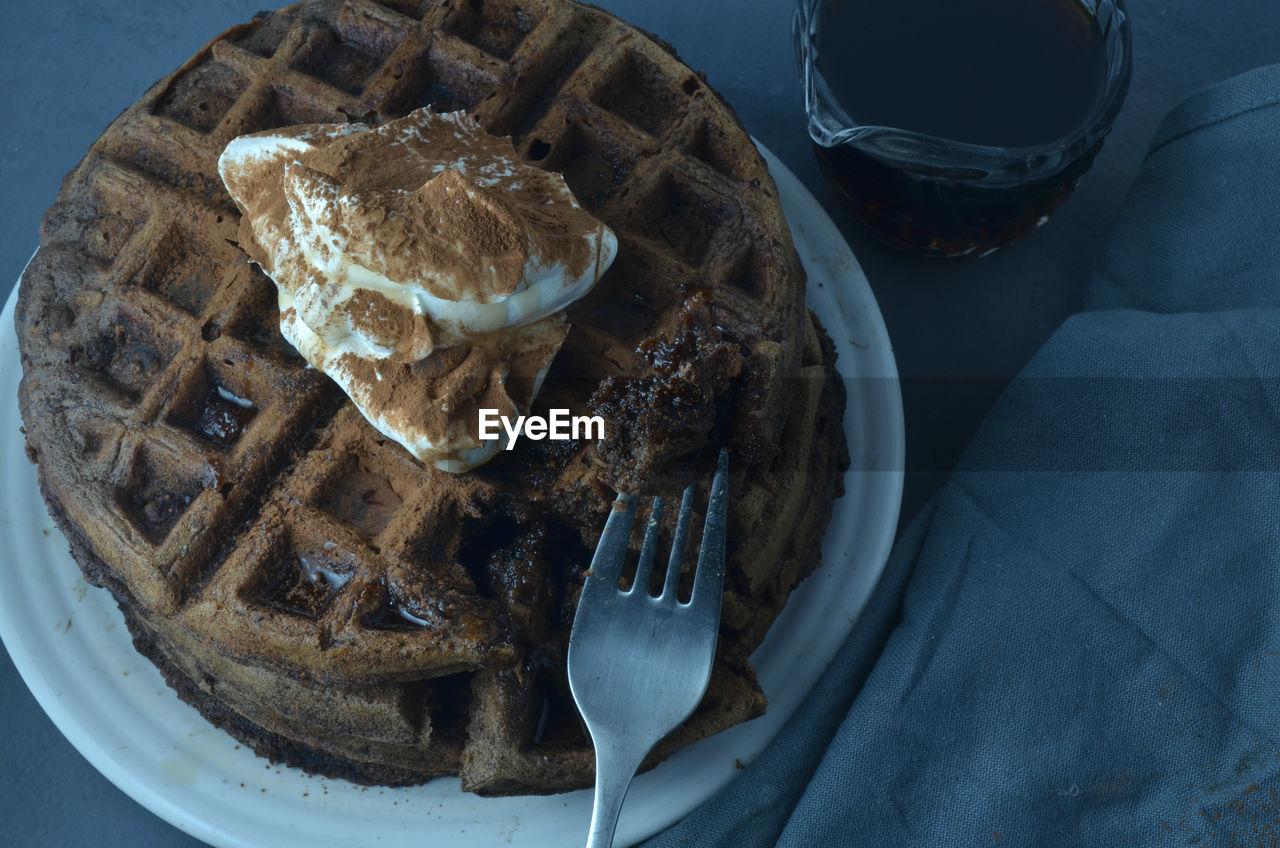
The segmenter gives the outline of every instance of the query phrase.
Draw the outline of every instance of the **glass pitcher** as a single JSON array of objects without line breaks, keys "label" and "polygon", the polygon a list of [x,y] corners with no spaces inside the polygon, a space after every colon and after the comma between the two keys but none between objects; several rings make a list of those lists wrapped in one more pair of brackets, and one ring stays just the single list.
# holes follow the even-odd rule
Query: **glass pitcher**
[{"label": "glass pitcher", "polygon": [[[1099,151],[1127,92],[1131,70],[1129,23],[1120,0],[1057,0],[1071,5],[1068,14],[1083,14],[1099,44],[1100,63],[1096,100],[1084,101],[1085,117],[1048,143],[1001,145],[986,139],[961,139],[909,128],[860,120],[857,106],[840,102],[824,74],[831,66],[856,67],[845,55],[824,62],[820,50],[826,26],[867,18],[867,37],[876,37],[875,16],[884,16],[882,0],[797,0],[793,31],[796,56],[803,83],[809,131],[820,167],[854,218],[884,243],[903,251],[940,257],[983,256],[1036,230],[1066,200]],[[951,6],[934,6],[948,14],[971,14],[965,25],[1007,24],[1005,30],[982,29],[979,42],[993,38],[1030,38],[1018,32],[1018,20],[981,20],[982,2],[951,0]],[[885,49],[917,50],[922,63],[936,57],[924,42],[910,41]],[[948,83],[964,85],[963,77],[937,76],[955,71],[933,70],[941,90]],[[987,14],[995,17],[998,4],[988,0]],[[908,7],[910,0],[892,0],[899,10]],[[1047,3],[1055,0],[1020,0],[1024,4]],[[1036,42],[1024,40],[1018,47],[1023,50]],[[1052,108],[1052,97],[1042,102]]]}]

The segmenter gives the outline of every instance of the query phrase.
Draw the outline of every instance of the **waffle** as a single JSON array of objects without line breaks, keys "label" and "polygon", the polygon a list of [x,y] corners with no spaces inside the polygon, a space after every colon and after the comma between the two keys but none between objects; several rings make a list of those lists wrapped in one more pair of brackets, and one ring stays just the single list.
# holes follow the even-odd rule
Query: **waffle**
[{"label": "waffle", "polygon": [[[812,569],[847,458],[842,426],[844,399],[829,338],[803,304],[803,275],[765,165],[727,105],[663,45],[603,11],[563,0],[322,2],[287,7],[226,31],[124,112],[92,147],[43,219],[40,248],[22,279],[17,316],[24,374],[19,403],[43,495],[88,579],[114,593],[139,648],[186,701],[262,754],[309,770],[362,782],[402,784],[458,773],[466,790],[489,794],[555,792],[591,783],[592,752],[568,693],[563,659],[581,580],[615,492],[676,495],[690,480],[706,477],[722,444],[734,457],[723,625],[711,687],[696,714],[659,746],[649,761],[762,712],[766,703],[747,659],[797,583]],[[218,154],[234,136],[289,124],[354,120],[377,124],[423,106],[468,110],[491,133],[511,136],[522,158],[562,173],[580,202],[619,235],[619,257],[594,290],[568,311],[572,329],[535,406],[606,417],[604,441],[529,441],[466,475],[434,473],[373,429],[325,376],[308,368],[280,336],[275,288],[237,246],[238,214],[215,171]]]}]

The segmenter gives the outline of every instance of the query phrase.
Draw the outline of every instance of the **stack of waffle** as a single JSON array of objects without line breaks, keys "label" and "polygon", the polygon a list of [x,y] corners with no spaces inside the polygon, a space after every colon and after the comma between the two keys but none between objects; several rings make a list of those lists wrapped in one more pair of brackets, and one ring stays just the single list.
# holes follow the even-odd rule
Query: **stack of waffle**
[{"label": "stack of waffle", "polygon": [[[397,784],[460,773],[465,789],[487,794],[555,792],[591,783],[593,756],[568,693],[564,669],[567,638],[581,582],[615,491],[672,495],[710,469],[722,444],[733,456],[728,567],[721,638],[710,689],[697,713],[659,747],[652,759],[763,712],[765,702],[747,659],[794,587],[813,567],[847,456],[842,427],[844,396],[827,336],[803,304],[804,277],[764,164],[729,108],[664,46],[604,12],[563,0],[320,0],[286,8],[225,32],[119,116],[70,175],[43,222],[41,244],[22,281],[17,317],[23,367],[20,407],[45,499],[89,579],[114,593],[141,650],[207,718],[270,758],[355,781]],[[280,336],[274,286],[236,244],[239,216],[217,175],[217,156],[234,136],[288,125],[352,120],[376,125],[427,104],[439,111],[466,109],[491,133],[510,136],[524,159],[563,174],[580,202],[619,235],[619,257],[592,292],[570,309],[571,331],[535,406],[606,417],[602,441],[522,441],[489,464],[461,476],[432,471],[371,427],[326,376],[310,369]]]}]

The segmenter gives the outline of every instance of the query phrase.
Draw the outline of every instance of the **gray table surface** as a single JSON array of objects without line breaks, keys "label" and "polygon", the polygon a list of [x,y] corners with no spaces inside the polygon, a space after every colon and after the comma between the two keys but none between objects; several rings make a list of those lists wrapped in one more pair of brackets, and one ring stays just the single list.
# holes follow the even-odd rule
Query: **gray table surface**
[{"label": "gray table surface", "polygon": [[[908,480],[903,514],[911,515],[941,482],[1003,383],[1021,367],[1060,322],[1078,308],[1084,279],[1162,114],[1197,87],[1280,58],[1280,5],[1271,0],[1219,0],[1213,4],[1188,0],[1129,0],[1135,56],[1132,87],[1110,139],[1073,198],[1030,240],[978,262],[940,262],[901,257],[877,247],[847,222],[817,173],[808,145],[789,39],[791,0],[599,0],[601,5],[667,40],[734,105],[747,128],[794,170],[840,224],[868,276],[887,323],[903,379],[908,435]],[[256,13],[263,0],[134,0],[10,0],[0,42],[5,64],[0,89],[0,184],[8,211],[0,222],[0,294],[7,295],[36,243],[39,216],[54,198],[61,179],[113,117],[219,31]],[[63,738],[33,700],[5,652],[0,672],[0,845],[182,846],[199,844],[129,799],[93,769]]]}]

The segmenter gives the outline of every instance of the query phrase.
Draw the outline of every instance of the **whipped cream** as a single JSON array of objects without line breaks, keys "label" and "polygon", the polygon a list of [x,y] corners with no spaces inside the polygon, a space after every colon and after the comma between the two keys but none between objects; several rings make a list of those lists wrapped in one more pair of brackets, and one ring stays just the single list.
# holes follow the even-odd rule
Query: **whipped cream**
[{"label": "whipped cream", "polygon": [[588,292],[617,255],[615,234],[580,207],[561,176],[520,162],[509,139],[490,135],[465,113],[438,114],[422,109],[376,128],[358,124],[305,125],[243,136],[230,141],[219,160],[219,173],[242,214],[240,244],[278,286],[282,333],[311,365],[332,376],[374,426],[422,460],[446,471],[464,471],[490,458],[500,449],[500,440],[480,440],[477,410],[489,407],[510,415],[526,413],[567,333],[563,309]]}]

